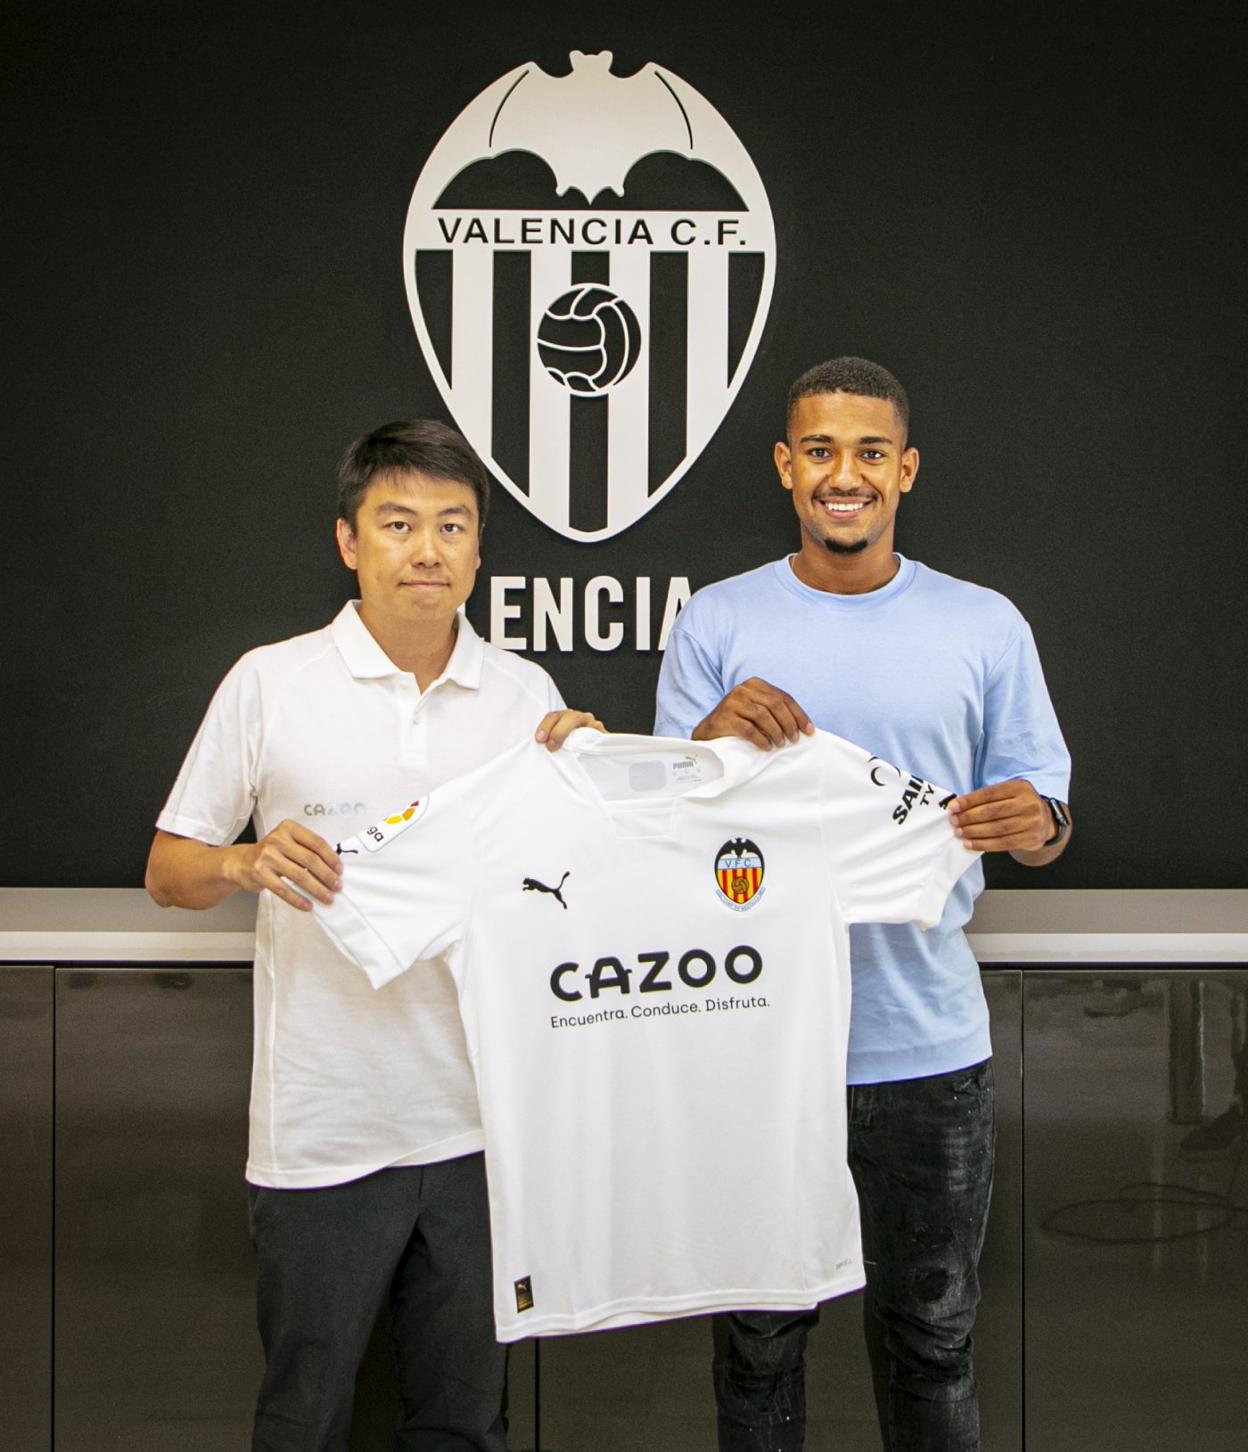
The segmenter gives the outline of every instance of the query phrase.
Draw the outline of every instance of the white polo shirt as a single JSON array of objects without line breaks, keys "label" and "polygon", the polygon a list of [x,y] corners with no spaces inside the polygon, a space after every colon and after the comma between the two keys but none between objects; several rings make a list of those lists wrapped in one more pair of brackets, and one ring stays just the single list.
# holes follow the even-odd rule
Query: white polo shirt
[{"label": "white polo shirt", "polygon": [[[233,667],[217,691],[156,825],[168,832],[218,846],[234,841],[250,817],[260,838],[286,817],[306,825],[333,844],[367,828],[400,799],[410,800],[484,763],[531,735],[542,715],[563,705],[553,681],[539,666],[484,643],[461,614],[456,645],[444,673],[422,694],[412,674],[399,670],[371,636],[352,601],[322,630],[250,651]],[[378,993],[307,915],[262,892],[259,898],[254,979],[255,1029],[247,1180],[285,1189],[342,1183],[387,1166],[446,1160],[482,1148],[480,1120],[452,979],[441,966],[402,976]]]}]

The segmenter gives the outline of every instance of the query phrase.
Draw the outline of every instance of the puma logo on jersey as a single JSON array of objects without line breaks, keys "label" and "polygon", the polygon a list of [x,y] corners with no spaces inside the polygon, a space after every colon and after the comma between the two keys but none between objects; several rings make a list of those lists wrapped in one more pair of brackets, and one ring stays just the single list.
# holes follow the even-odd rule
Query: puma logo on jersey
[{"label": "puma logo on jersey", "polygon": [[567,910],[567,905],[561,894],[561,890],[571,871],[565,871],[557,887],[550,887],[531,877],[524,877],[522,884],[522,892],[534,891],[553,895],[564,909]]}]

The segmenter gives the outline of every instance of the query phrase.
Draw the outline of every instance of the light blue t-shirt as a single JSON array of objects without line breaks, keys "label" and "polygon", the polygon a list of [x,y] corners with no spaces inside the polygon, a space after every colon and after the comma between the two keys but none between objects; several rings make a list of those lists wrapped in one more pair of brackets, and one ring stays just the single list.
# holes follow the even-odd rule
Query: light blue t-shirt
[{"label": "light blue t-shirt", "polygon": [[[1002,595],[899,557],[899,571],[885,587],[863,595],[837,595],[808,587],[796,577],[788,558],[700,589],[681,612],[669,636],[659,681],[655,735],[687,737],[728,691],[755,675],[790,693],[815,723],[897,766],[958,793],[1014,778],[1025,778],[1043,795],[1068,800],[1070,759],[1048,695],[1031,631],[1017,609]],[[853,1004],[849,1051],[849,1083],[872,1083],[951,1072],[990,1055],[988,1016],[977,965],[963,930],[984,880],[978,862],[958,880],[939,924],[925,933],[912,925],[868,925],[851,929]]]}]

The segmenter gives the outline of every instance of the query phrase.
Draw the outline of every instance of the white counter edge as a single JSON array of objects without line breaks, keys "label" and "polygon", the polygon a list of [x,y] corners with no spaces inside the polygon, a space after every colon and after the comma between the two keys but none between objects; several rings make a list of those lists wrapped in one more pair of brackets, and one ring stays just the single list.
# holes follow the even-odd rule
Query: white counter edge
[{"label": "white counter edge", "polygon": [[1190,963],[1248,963],[1248,933],[1178,933],[972,934],[967,937],[980,964],[1141,963],[1173,964]]},{"label": "white counter edge", "polygon": [[[1248,889],[1220,890],[988,890],[977,903],[967,936],[981,964],[1248,963]],[[0,889],[0,964],[115,963],[250,963],[254,954],[255,899],[239,894],[204,912],[157,908],[141,889]]]},{"label": "white counter edge", "polygon": [[254,934],[242,932],[59,932],[0,932],[0,963],[54,964],[67,962],[164,963],[197,962],[251,962],[254,956]]},{"label": "white counter edge", "polygon": [[[1073,933],[971,934],[968,941],[981,965],[1067,963],[1248,963],[1248,933]],[[123,932],[50,932],[0,933],[0,964],[114,963],[120,965],[151,963],[250,963],[254,955],[254,935],[249,933]]]}]

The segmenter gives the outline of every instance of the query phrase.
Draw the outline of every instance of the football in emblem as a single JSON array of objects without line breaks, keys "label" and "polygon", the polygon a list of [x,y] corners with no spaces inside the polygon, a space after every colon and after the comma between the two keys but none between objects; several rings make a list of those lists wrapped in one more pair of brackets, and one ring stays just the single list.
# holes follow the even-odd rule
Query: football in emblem
[{"label": "football in emblem", "polygon": [[738,838],[725,843],[718,852],[715,863],[716,888],[720,898],[736,911],[744,910],[758,901],[762,894],[765,868],[762,852],[751,839]]},{"label": "football in emblem", "polygon": [[637,361],[640,347],[640,329],[635,313],[620,296],[599,284],[583,284],[560,297],[545,310],[537,330],[538,353],[545,368],[555,380],[577,394],[588,396],[601,396],[628,375]]}]

